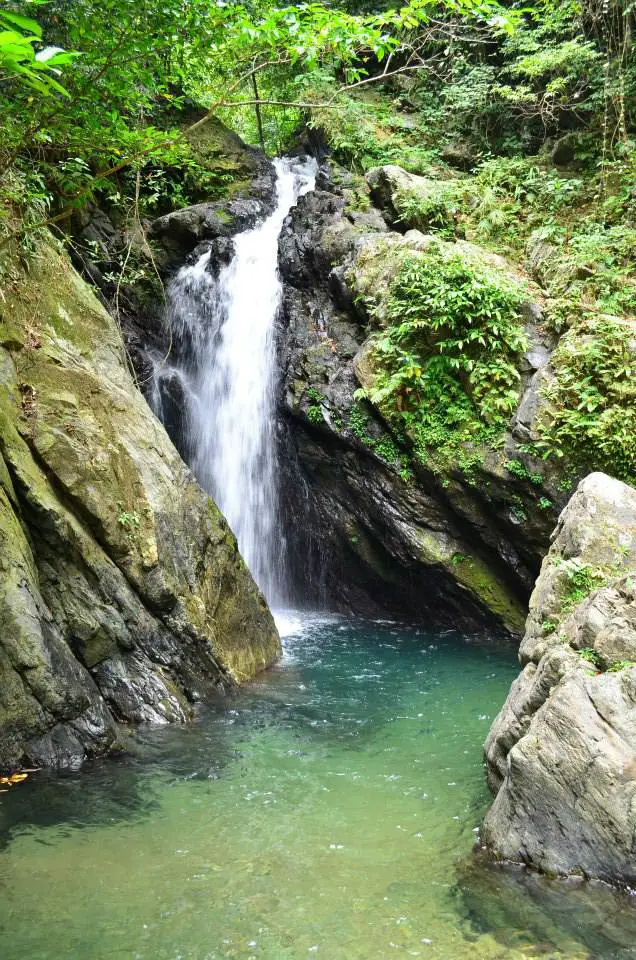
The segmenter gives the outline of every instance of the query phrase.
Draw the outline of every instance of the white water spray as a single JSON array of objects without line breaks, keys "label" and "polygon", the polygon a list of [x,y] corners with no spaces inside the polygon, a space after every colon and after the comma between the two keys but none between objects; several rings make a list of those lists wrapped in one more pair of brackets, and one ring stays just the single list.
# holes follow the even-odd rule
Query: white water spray
[{"label": "white water spray", "polygon": [[188,404],[188,437],[192,468],[203,487],[212,495],[236,535],[242,555],[271,605],[282,600],[281,568],[285,543],[279,519],[275,432],[275,394],[277,374],[275,334],[275,322],[281,299],[281,285],[277,270],[278,240],[284,219],[299,197],[314,188],[316,168],[314,161],[275,160],[277,176],[277,202],[275,211],[259,226],[234,237],[234,257],[216,278],[209,272],[210,252],[204,253],[194,265],[182,268],[170,287],[170,316],[174,335],[189,344],[189,356],[184,359],[190,370],[181,378]]}]

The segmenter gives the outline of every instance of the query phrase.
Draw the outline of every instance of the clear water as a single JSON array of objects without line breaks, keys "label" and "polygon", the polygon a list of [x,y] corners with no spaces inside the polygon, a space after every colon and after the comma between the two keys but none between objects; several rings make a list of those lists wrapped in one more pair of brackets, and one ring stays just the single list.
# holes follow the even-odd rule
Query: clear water
[{"label": "clear water", "polygon": [[[282,290],[278,272],[278,239],[285,218],[300,196],[314,188],[317,168],[315,160],[275,159],[277,182],[276,206],[272,214],[256,227],[235,236],[233,260],[219,272],[218,281],[210,271],[210,252],[203,253],[195,264],[183,266],[169,288],[169,317],[174,337],[188,348],[181,351],[183,370],[179,373],[187,406],[189,462],[199,482],[212,495],[236,535],[240,549],[254,577],[270,603],[279,603],[284,594],[283,555],[283,530],[278,520],[278,492],[275,437],[277,365],[275,326]],[[161,416],[158,388],[155,392],[155,411]],[[155,376],[171,375],[174,371],[158,369]]]},{"label": "clear water", "polygon": [[82,772],[57,778],[41,772],[0,798],[0,955],[5,960],[208,960],[215,958],[366,960],[397,957],[444,958],[625,958],[635,956],[636,917],[630,901],[606,889],[568,886],[480,864],[471,854],[477,826],[488,802],[481,759],[481,743],[518,667],[510,651],[458,636],[433,636],[391,625],[327,619],[290,619],[286,625],[284,661],[250,687],[204,707],[194,725],[145,730],[130,736],[130,755],[86,766]]}]

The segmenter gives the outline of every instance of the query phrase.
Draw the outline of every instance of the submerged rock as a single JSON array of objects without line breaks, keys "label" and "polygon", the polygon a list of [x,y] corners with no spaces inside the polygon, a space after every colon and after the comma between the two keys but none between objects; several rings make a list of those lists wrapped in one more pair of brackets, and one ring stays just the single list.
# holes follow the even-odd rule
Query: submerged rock
[{"label": "submerged rock", "polygon": [[492,728],[485,745],[489,784],[497,795],[484,823],[481,840],[492,853],[509,860],[520,861],[554,874],[578,874],[633,886],[636,881],[634,846],[636,819],[636,489],[597,472],[582,481],[560,519],[533,594],[519,660],[524,666]]},{"label": "submerged rock", "polygon": [[211,500],[201,491],[132,381],[118,327],[52,240],[40,245],[27,272],[15,261],[0,314],[0,766],[28,762],[68,764],[106,751],[116,742],[116,722],[184,720],[201,691],[247,679],[273,661],[280,649],[274,623],[237,550],[236,540]]}]

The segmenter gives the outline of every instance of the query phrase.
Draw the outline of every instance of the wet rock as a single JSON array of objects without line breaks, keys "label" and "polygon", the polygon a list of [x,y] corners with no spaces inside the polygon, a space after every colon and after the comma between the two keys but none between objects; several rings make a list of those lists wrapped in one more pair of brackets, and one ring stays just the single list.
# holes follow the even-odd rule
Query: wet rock
[{"label": "wet rock", "polygon": [[497,795],[483,826],[482,839],[487,849],[498,856],[531,865],[549,873],[581,875],[634,886],[636,874],[632,843],[636,826],[636,587],[636,489],[597,472],[584,479],[561,516],[534,592],[519,658],[525,667],[493,725],[485,745],[489,784]]},{"label": "wet rock", "polygon": [[159,242],[171,262],[182,263],[197,244],[205,240],[215,240],[221,237],[228,237],[248,229],[270,212],[269,198],[275,196],[273,179],[268,200],[251,198],[205,203],[172,212],[155,220],[150,224],[148,232],[149,237]]},{"label": "wet rock", "polygon": [[222,269],[230,264],[233,257],[235,249],[233,239],[226,237],[217,238],[209,245],[210,255],[207,270],[217,280]]},{"label": "wet rock", "polygon": [[[285,286],[279,337],[283,370],[280,410],[281,459],[284,465],[284,502],[290,515],[288,542],[290,570],[311,570],[302,600],[319,603],[328,592],[330,604],[372,614],[389,611],[400,616],[425,616],[432,622],[473,624],[488,621],[521,629],[523,596],[530,592],[553,521],[536,509],[522,527],[511,514],[511,498],[524,495],[524,484],[509,475],[501,465],[506,456],[518,456],[512,436],[504,454],[486,450],[478,483],[469,483],[458,469],[439,474],[419,462],[413,469],[409,451],[393,435],[377,410],[353,397],[360,386],[373,387],[376,375],[368,335],[382,323],[383,294],[406,257],[435,245],[497,270],[509,271],[506,261],[463,241],[452,244],[411,229],[404,235],[389,231],[377,212],[358,205],[365,192],[348,178],[343,187],[337,170],[330,187],[303,198],[284,225],[279,244],[280,267]],[[536,369],[543,369],[548,352],[538,331],[541,308],[529,299],[525,316],[532,337],[522,376],[529,381]],[[364,304],[373,298],[374,310],[371,318]]]}]

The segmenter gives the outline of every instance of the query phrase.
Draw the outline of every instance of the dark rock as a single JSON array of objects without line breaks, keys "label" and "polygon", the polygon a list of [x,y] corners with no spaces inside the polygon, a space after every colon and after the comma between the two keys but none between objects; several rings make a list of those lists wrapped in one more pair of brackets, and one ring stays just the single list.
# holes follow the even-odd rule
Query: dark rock
[{"label": "dark rock", "polygon": [[234,243],[232,239],[228,237],[220,237],[212,241],[209,246],[210,252],[210,257],[207,269],[209,273],[217,279],[223,267],[228,266],[234,255]]},{"label": "dark rock", "polygon": [[566,166],[572,163],[575,158],[575,148],[573,139],[571,135],[566,135],[557,141],[552,151],[551,156],[552,163],[557,166]]},{"label": "dark rock", "polygon": [[[414,475],[400,476],[410,458],[373,408],[352,398],[360,382],[364,384],[365,346],[370,324],[361,305],[365,290],[385,290],[398,253],[424,247],[430,239],[414,231],[403,237],[390,233],[375,212],[353,210],[337,186],[304,197],[284,225],[279,247],[281,273],[285,286],[279,338],[284,375],[281,391],[281,435],[284,482],[283,500],[289,513],[288,540],[291,572],[312,569],[308,583],[297,577],[297,599],[316,604],[327,595],[332,606],[374,614],[385,611],[404,616],[424,616],[432,622],[483,623],[488,620],[519,629],[523,599],[530,591],[553,521],[535,508],[522,528],[510,509],[515,497],[529,496],[523,482],[508,475],[501,465],[505,456],[517,456],[515,438],[509,437],[504,457],[493,452],[485,458],[478,483],[468,483],[459,470],[441,477],[418,463]],[[549,355],[538,330],[541,310],[528,302],[526,313],[532,344],[525,361],[528,381]],[[469,256],[487,256],[494,269],[506,269],[504,261],[461,242],[456,245]],[[378,273],[365,272],[377,249]]]},{"label": "dark rock", "polygon": [[464,171],[470,171],[477,163],[476,158],[469,144],[462,142],[455,142],[442,147],[440,151],[440,156],[443,161],[451,166]]},{"label": "dark rock", "polygon": [[200,242],[234,235],[253,226],[272,211],[275,194],[273,169],[272,178],[267,189],[263,189],[263,198],[251,197],[213,203],[203,203],[167,214],[151,223],[148,232],[150,238],[158,241],[168,257],[169,262],[183,263],[188,255]]}]

